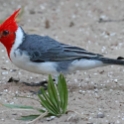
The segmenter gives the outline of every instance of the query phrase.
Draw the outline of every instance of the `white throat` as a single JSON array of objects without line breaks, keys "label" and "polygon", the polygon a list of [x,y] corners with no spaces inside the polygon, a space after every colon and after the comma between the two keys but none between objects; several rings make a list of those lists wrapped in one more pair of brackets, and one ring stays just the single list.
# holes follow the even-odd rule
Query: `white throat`
[{"label": "white throat", "polygon": [[11,51],[12,51],[18,48],[21,43],[23,42],[24,34],[21,28],[22,27],[18,27],[18,28],[16,32],[16,36],[15,41],[12,47]]}]

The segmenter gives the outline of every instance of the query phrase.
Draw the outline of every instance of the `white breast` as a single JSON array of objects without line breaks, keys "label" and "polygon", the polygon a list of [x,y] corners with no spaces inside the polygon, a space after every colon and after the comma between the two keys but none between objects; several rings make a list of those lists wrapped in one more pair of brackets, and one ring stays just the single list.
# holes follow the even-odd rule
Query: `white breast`
[{"label": "white breast", "polygon": [[51,74],[56,75],[57,73],[56,68],[56,64],[53,62],[46,62],[38,63],[32,62],[30,61],[30,57],[27,55],[25,51],[21,51],[21,54],[20,51],[18,48],[18,47],[23,41],[23,32],[21,28],[20,29],[20,26],[16,32],[16,39],[14,44],[11,50],[10,55],[11,61],[18,67],[28,71],[40,74]]}]

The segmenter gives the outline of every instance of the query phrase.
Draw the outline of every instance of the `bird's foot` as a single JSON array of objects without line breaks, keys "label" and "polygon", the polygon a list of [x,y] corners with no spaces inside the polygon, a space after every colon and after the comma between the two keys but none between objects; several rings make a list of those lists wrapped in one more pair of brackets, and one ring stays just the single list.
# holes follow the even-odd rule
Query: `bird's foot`
[{"label": "bird's foot", "polygon": [[[46,81],[42,81],[38,83],[31,82],[33,83],[23,82],[21,82],[27,86],[43,86],[47,85],[48,82]],[[12,77],[8,80],[8,83],[15,82],[15,83],[19,83],[21,81],[18,79],[16,79]]]},{"label": "bird's foot", "polygon": [[16,79],[12,77],[6,82],[10,83],[13,82],[17,83],[21,80],[17,79]]},{"label": "bird's foot", "polygon": [[43,86],[47,85],[48,82],[46,81],[42,81],[38,83],[31,82],[33,83],[21,82],[27,86]]}]

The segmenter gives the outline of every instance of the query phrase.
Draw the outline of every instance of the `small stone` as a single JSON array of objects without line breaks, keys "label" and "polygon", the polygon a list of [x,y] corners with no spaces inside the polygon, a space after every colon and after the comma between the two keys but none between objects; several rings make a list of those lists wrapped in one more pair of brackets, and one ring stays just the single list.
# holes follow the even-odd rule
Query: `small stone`
[{"label": "small stone", "polygon": [[35,11],[33,10],[28,11],[31,13],[29,14],[35,14]]},{"label": "small stone", "polygon": [[46,29],[50,28],[50,24],[49,20],[45,20],[45,27]]},{"label": "small stone", "polygon": [[98,93],[98,89],[94,89],[94,92],[97,93]]},{"label": "small stone", "polygon": [[118,79],[114,79],[114,82],[117,83],[118,81]]},{"label": "small stone", "polygon": [[4,121],[6,119],[3,118],[0,120]]},{"label": "small stone", "polygon": [[45,8],[45,6],[41,5],[40,6],[40,7],[43,11]]},{"label": "small stone", "polygon": [[3,70],[2,75],[7,75],[8,73],[8,71],[4,71]]},{"label": "small stone", "polygon": [[74,22],[70,22],[69,27],[73,27],[74,26]]},{"label": "small stone", "polygon": [[121,122],[118,120],[115,122],[119,124]]},{"label": "small stone", "polygon": [[105,117],[104,113],[100,112],[98,112],[97,117],[98,118],[104,118]]},{"label": "small stone", "polygon": [[55,117],[56,116],[52,116],[45,119],[48,121],[53,120]]},{"label": "small stone", "polygon": [[74,20],[76,17],[76,15],[73,14],[72,17]]}]

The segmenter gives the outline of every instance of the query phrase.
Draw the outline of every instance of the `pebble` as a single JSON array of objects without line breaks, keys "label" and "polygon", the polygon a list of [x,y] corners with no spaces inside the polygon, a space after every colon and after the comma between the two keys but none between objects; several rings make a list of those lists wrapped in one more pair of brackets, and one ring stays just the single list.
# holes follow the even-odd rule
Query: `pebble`
[{"label": "pebble", "polygon": [[104,118],[105,117],[104,113],[100,112],[98,112],[97,117],[98,118]]},{"label": "pebble", "polygon": [[114,82],[117,83],[118,81],[118,79],[114,79]]},{"label": "pebble", "polygon": [[121,122],[118,120],[115,122],[119,124]]},{"label": "pebble", "polygon": [[4,71],[3,73],[2,71],[2,75],[7,75],[8,73],[8,71]]},{"label": "pebble", "polygon": [[0,120],[4,121],[6,119],[3,118]]},{"label": "pebble", "polygon": [[45,8],[45,6],[41,5],[40,6],[40,7],[43,11]]},{"label": "pebble", "polygon": [[85,94],[86,92],[82,90],[79,90],[80,95],[81,94]]},{"label": "pebble", "polygon": [[51,116],[51,117],[45,119],[48,121],[52,120],[56,117],[55,116]]}]

